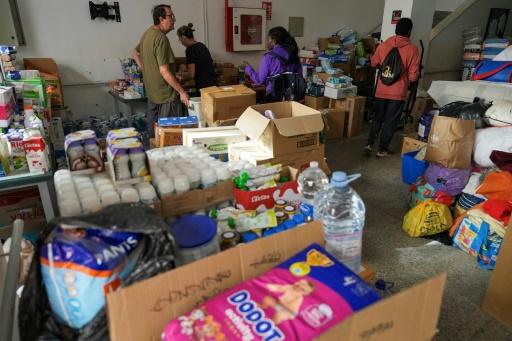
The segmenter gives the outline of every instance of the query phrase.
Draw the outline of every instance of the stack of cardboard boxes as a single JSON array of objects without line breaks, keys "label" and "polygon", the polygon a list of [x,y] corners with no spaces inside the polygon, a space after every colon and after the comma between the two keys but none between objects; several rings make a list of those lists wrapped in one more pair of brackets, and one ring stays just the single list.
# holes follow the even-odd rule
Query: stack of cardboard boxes
[{"label": "stack of cardboard boxes", "polygon": [[218,81],[221,86],[234,85],[239,84],[239,70],[234,64],[230,63],[216,63],[215,65],[218,75]]},{"label": "stack of cardboard boxes", "polygon": [[363,133],[364,125],[364,114],[366,98],[361,96],[354,96],[336,100],[329,99],[325,97],[316,97],[306,96],[305,100],[305,104],[309,107],[323,112],[326,125],[325,130],[325,134],[328,139],[340,139],[346,137],[354,137]]},{"label": "stack of cardboard boxes", "polygon": [[[325,172],[330,172],[325,159],[325,151],[324,146],[320,139],[320,133],[324,128],[324,123],[320,112],[296,102],[278,102],[248,107],[237,122],[236,127],[246,134],[250,140],[230,145],[229,149],[229,160],[244,160],[256,165],[269,163],[292,167],[299,170],[308,166],[311,161],[317,161]],[[270,118],[264,114],[271,110],[275,118]]]}]

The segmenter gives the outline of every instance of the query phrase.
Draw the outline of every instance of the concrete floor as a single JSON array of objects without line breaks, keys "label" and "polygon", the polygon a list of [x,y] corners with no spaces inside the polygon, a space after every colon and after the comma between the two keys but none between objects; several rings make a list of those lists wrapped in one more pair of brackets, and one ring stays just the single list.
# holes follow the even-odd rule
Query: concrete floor
[{"label": "concrete floor", "polygon": [[407,186],[401,182],[401,162],[400,153],[402,138],[397,132],[391,147],[396,154],[384,159],[379,159],[374,156],[363,156],[362,149],[366,141],[366,135],[346,140],[328,142],[326,150],[328,162],[332,170],[342,170],[348,173],[361,173],[362,177],[353,184],[353,188],[361,195],[366,205],[367,211],[363,245],[363,260],[375,268],[377,277],[395,284],[393,291],[398,291],[442,272],[447,272],[448,275],[438,327],[439,332],[435,340],[512,340],[512,328],[508,328],[481,311],[480,307],[491,273],[478,267],[475,259],[451,246],[438,245],[424,246],[432,240],[421,238],[409,238],[402,229],[402,219],[407,210]]}]

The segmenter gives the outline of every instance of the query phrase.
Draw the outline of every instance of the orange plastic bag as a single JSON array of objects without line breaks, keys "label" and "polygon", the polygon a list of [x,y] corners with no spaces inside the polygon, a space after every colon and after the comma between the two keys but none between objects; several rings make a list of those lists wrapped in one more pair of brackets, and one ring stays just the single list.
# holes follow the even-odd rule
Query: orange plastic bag
[{"label": "orange plastic bag", "polygon": [[512,201],[512,174],[507,171],[496,171],[488,174],[485,178],[483,182],[477,190],[476,193],[483,195],[490,199],[499,199]]}]

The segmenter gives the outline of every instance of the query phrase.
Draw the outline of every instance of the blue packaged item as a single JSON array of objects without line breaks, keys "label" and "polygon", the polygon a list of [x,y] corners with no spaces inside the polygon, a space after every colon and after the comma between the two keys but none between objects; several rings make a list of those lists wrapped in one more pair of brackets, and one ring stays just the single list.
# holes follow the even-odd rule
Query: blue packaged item
[{"label": "blue packaged item", "polygon": [[288,220],[287,220],[283,223],[286,230],[291,229],[297,226],[296,222],[294,220],[290,219]]},{"label": "blue packaged item", "polygon": [[259,238],[257,234],[251,231],[248,231],[241,234],[241,242],[244,243],[248,243],[255,240]]},{"label": "blue packaged item", "polygon": [[185,116],[183,117],[167,117],[159,118],[158,121],[158,126],[161,127],[166,127],[181,126],[198,124],[198,117],[196,116]]},{"label": "blue packaged item", "polygon": [[122,232],[103,229],[88,228],[58,227],[52,231],[42,248],[40,257],[42,277],[51,308],[56,315],[63,323],[72,328],[78,329],[83,327],[88,323],[105,307],[105,294],[119,287],[124,279],[133,269],[142,249],[140,242],[142,237],[141,233]]},{"label": "blue packaged item", "polygon": [[420,140],[425,142],[429,140],[428,139],[430,132],[433,120],[434,115],[433,115],[429,112],[425,112],[421,115],[418,126],[418,130],[417,132]]},{"label": "blue packaged item", "polygon": [[429,165],[429,163],[425,161],[414,159],[418,151],[414,151],[404,154],[402,157],[402,181],[409,185],[416,183],[417,179],[424,174]]},{"label": "blue packaged item", "polygon": [[473,74],[471,79],[474,81],[479,80],[484,80],[494,82],[512,83],[512,62],[508,61],[502,61],[484,60],[476,67]]}]

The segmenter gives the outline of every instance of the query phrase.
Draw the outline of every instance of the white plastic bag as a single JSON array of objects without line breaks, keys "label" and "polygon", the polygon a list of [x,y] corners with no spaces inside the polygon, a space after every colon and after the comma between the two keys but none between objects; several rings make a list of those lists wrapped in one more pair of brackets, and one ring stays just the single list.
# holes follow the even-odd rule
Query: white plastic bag
[{"label": "white plastic bag", "polygon": [[512,125],[512,101],[504,100],[495,100],[492,105],[485,113],[485,117],[488,124],[497,127],[501,127],[505,126]]},{"label": "white plastic bag", "polygon": [[494,150],[512,153],[512,125],[507,127],[494,127],[483,129],[477,129],[476,132],[474,150],[474,160],[479,166],[486,167],[491,167],[495,166],[489,157]]}]

